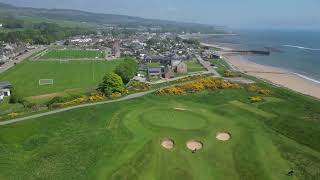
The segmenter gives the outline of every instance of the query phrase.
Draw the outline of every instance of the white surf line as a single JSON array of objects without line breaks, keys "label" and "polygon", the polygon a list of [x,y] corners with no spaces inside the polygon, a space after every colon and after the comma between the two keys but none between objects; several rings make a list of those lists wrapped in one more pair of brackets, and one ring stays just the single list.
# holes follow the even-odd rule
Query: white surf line
[{"label": "white surf line", "polygon": [[318,84],[320,84],[320,81],[313,79],[304,75],[303,75],[296,73],[292,73],[304,79],[314,82]]},{"label": "white surf line", "polygon": [[291,45],[284,45],[282,46],[288,47],[302,49],[307,50],[320,51],[320,49],[312,48],[305,47],[301,46]]}]

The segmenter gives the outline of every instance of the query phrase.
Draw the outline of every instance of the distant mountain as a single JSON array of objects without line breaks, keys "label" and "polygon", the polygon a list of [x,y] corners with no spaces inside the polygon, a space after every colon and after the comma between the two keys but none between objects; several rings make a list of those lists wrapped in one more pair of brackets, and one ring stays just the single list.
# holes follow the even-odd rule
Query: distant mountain
[{"label": "distant mountain", "polygon": [[2,3],[0,3],[0,14],[8,14],[13,15],[19,17],[44,18],[54,20],[70,21],[83,23],[83,22],[96,24],[101,25],[113,24],[114,25],[129,27],[137,27],[141,26],[148,27],[161,27],[166,29],[179,30],[183,30],[191,32],[217,32],[219,28],[213,26],[200,24],[190,23],[178,22],[163,20],[148,19],[137,17],[121,15],[110,14],[94,13],[77,10],[63,9],[52,9],[36,8],[18,7]]}]

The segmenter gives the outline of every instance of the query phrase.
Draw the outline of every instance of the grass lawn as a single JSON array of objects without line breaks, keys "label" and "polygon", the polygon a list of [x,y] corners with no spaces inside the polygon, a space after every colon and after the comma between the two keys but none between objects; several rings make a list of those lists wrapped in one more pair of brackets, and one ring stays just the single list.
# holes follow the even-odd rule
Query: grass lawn
[{"label": "grass lawn", "polygon": [[91,59],[100,58],[104,58],[104,53],[99,51],[80,50],[79,50],[50,50],[42,56],[41,59],[79,59]]},{"label": "grass lawn", "polygon": [[[13,68],[9,70],[4,73],[0,74],[0,81],[7,81],[11,82],[19,93],[24,97],[41,95],[65,91],[69,89],[84,88],[96,87],[101,81],[105,73],[113,71],[117,65],[121,61],[92,61],[94,60],[82,61],[77,60],[75,61],[70,61],[67,63],[60,64],[60,61],[30,61],[26,60]],[[39,85],[39,79],[54,79],[54,85]]]},{"label": "grass lawn", "polygon": [[[266,179],[284,180],[289,179],[319,179],[320,171],[320,105],[319,101],[280,89],[274,89],[275,97],[266,99],[264,103],[251,105],[248,99],[252,94],[243,89],[237,90],[225,90],[210,92],[203,92],[185,96],[159,96],[151,95],[142,98],[121,102],[74,110],[6,126],[0,128],[0,179],[135,179],[176,179],[195,180],[224,179],[228,180],[241,179],[249,180]],[[190,140],[200,140],[203,144],[203,149],[193,153],[185,147],[185,143]],[[166,150],[159,145],[162,138],[171,138],[176,142],[173,150]],[[217,132],[224,131],[231,133],[232,139],[226,142],[218,141],[215,137]],[[294,170],[294,177],[286,176],[289,170]],[[184,108],[184,111],[178,111],[174,108]]]},{"label": "grass lawn", "polygon": [[190,61],[186,62],[187,68],[188,68],[188,72],[192,72],[205,71],[205,69],[198,61],[194,60],[192,61]]},{"label": "grass lawn", "polygon": [[218,68],[216,69],[219,74],[222,75],[223,75],[225,71],[230,69],[229,65],[224,61],[226,60],[220,59],[213,59],[209,61],[213,64]]}]

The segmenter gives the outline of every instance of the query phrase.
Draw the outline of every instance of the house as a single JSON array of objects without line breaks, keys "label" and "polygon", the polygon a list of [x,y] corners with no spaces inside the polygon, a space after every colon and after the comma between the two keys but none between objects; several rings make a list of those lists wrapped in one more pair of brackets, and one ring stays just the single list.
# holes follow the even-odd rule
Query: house
[{"label": "house", "polygon": [[11,95],[11,92],[9,88],[10,86],[11,88],[12,84],[8,82],[0,82],[0,100],[3,100],[5,96],[6,97],[7,97]]},{"label": "house", "polygon": [[114,41],[112,47],[112,56],[116,57],[114,58],[119,58],[121,56],[120,43],[119,41]]},{"label": "house", "polygon": [[4,97],[8,97],[11,96],[11,92],[10,89],[0,89],[0,95],[1,93]]},{"label": "house", "polygon": [[154,77],[156,76],[161,77],[164,73],[164,68],[160,67],[149,67],[148,66],[147,71],[149,77]]},{"label": "house", "polygon": [[178,73],[187,73],[188,71],[186,63],[182,62],[181,62],[176,66],[175,67],[175,72]]},{"label": "house", "polygon": [[13,85],[9,82],[0,82],[0,89],[6,89],[11,87]]}]

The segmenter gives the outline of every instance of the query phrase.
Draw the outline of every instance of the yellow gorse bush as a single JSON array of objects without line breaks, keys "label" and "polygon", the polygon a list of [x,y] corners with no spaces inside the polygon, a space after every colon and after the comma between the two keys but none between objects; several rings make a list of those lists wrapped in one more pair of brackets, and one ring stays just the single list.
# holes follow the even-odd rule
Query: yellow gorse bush
[{"label": "yellow gorse bush", "polygon": [[247,88],[248,91],[251,92],[257,93],[263,95],[270,95],[271,93],[271,91],[270,90],[261,88],[256,85],[249,85]]},{"label": "yellow gorse bush", "polygon": [[20,113],[12,112],[7,115],[11,118],[14,118],[18,116],[19,114]]},{"label": "yellow gorse bush", "polygon": [[251,102],[251,103],[255,103],[263,101],[263,98],[260,96],[254,96],[249,98]]},{"label": "yellow gorse bush", "polygon": [[184,95],[182,94],[197,92],[205,90],[227,89],[231,89],[240,88],[240,85],[236,83],[234,83],[228,82],[220,79],[216,79],[211,77],[209,78],[204,78],[196,80],[193,82],[187,83],[182,85],[178,85],[173,87],[167,88],[162,89],[157,92],[157,94],[162,95]]}]

